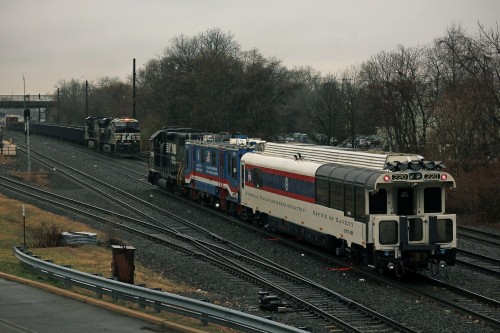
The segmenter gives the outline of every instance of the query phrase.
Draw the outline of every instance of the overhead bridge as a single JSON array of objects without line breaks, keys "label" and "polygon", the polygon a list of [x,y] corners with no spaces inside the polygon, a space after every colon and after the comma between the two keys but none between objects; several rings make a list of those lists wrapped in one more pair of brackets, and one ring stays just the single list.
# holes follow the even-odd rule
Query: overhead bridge
[{"label": "overhead bridge", "polygon": [[53,107],[57,104],[52,95],[42,95],[38,94],[36,95],[0,95],[0,108],[11,108],[15,109],[34,108],[48,108]]}]

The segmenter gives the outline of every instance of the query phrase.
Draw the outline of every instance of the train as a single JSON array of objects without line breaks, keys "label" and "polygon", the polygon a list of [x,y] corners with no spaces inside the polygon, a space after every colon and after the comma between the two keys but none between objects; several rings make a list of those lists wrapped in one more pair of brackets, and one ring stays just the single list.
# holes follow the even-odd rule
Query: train
[{"label": "train", "polygon": [[[96,117],[92,116],[86,118],[84,126],[54,124],[30,122],[30,133],[51,137],[57,139],[66,141],[85,146],[90,148],[122,157],[135,157],[139,155],[141,148],[140,125],[138,120],[131,118]],[[16,122],[7,123],[7,128],[13,130],[26,131],[26,123]]]},{"label": "train", "polygon": [[4,125],[12,123],[22,123],[24,122],[24,118],[22,116],[18,115],[7,114],[2,121]]},{"label": "train", "polygon": [[98,117],[93,116],[85,118],[84,144],[89,148],[124,157],[132,157],[136,156],[140,153],[141,145],[140,125],[138,120],[125,117],[121,118],[105,117]]},{"label": "train", "polygon": [[365,152],[304,144],[283,144],[254,139],[239,134],[231,135],[227,133],[213,134],[181,128],[164,128],[151,135],[147,178],[150,183],[163,189],[173,191],[247,221],[268,228],[273,231],[293,236],[340,256],[349,258],[353,263],[362,264],[384,273],[389,272],[400,277],[408,271],[430,270],[436,274],[444,267],[455,265],[457,248],[456,215],[446,212],[446,190],[456,188],[455,179],[445,171],[442,161],[432,161],[415,154]]}]

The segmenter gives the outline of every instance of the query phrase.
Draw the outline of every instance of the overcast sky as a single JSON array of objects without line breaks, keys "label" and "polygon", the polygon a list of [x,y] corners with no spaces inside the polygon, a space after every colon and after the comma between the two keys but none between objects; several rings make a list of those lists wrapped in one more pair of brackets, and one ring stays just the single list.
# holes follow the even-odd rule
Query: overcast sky
[{"label": "overcast sky", "polygon": [[394,50],[398,44],[408,47],[430,44],[434,38],[443,36],[453,23],[460,24],[469,33],[475,35],[478,31],[478,21],[488,28],[495,28],[500,21],[500,0],[263,0],[150,0],[146,1],[118,0],[0,0],[0,95],[23,95],[23,73],[27,94],[52,93],[59,81],[72,79],[94,81],[102,77],[117,77],[124,81],[132,74],[132,59],[136,58],[137,70],[150,60],[162,55],[174,36],[184,35],[192,37],[211,28],[217,28],[232,34],[243,50],[258,49],[266,57],[276,57],[289,68],[311,66],[324,74],[333,73],[354,64],[359,64],[378,52]]}]

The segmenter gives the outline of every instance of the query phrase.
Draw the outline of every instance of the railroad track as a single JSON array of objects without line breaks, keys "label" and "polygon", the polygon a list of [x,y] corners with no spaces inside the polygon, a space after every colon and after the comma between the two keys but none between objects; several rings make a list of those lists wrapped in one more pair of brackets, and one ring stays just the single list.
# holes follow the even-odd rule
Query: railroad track
[{"label": "railroad track", "polygon": [[[168,212],[112,186],[94,179],[77,170],[44,156],[36,158],[40,160],[47,160],[57,164],[57,169],[69,177],[103,196],[115,201],[135,214],[140,215],[140,219],[77,202],[71,199],[57,196],[58,202],[49,201],[61,207],[69,208],[68,204],[59,202],[61,200],[70,202],[73,211],[83,214],[96,220],[105,220],[102,215],[108,215],[120,220],[118,224],[106,219],[105,223],[112,224],[116,228],[124,229],[123,224],[135,226],[126,228],[127,232],[133,233],[157,243],[165,244],[166,238],[170,238],[169,245],[179,251],[199,258],[200,253],[212,255],[212,262],[234,275],[254,283],[263,288],[274,292],[298,305],[295,310],[306,311],[323,320],[325,327],[330,326],[356,332],[384,330],[386,332],[413,332],[413,330],[402,325],[344,297],[270,261],[225,240],[221,239],[215,235],[191,222],[174,216]],[[168,218],[159,220],[126,203],[121,199],[116,199],[118,194],[160,213]],[[98,183],[106,188],[111,194],[90,185],[90,181]],[[30,187],[29,191],[36,191],[44,196],[52,196],[48,192]],[[332,310],[343,312],[341,320],[333,314]],[[79,210],[72,205],[83,205],[85,210]],[[146,229],[141,231],[135,228],[139,226]],[[18,181],[15,186],[23,186]],[[70,173],[78,173],[77,177]],[[40,194],[36,199],[41,200]],[[1,180],[7,181],[6,177]]]},{"label": "railroad track", "polygon": [[417,294],[422,295],[439,303],[446,307],[462,312],[473,318],[478,319],[496,329],[500,329],[500,302],[496,300],[470,292],[470,291],[451,285],[430,277],[419,276],[419,281],[408,286]]},{"label": "railroad track", "polygon": [[[265,271],[263,273],[262,270],[259,274],[263,276],[266,276],[268,280],[272,282],[266,289],[273,290],[273,285],[286,284],[291,282],[283,281],[275,281],[274,278],[275,275],[271,273],[270,274]],[[319,294],[319,295],[314,292],[312,294],[310,303],[314,305],[318,304],[321,305],[324,303],[321,303],[325,297]],[[185,225],[180,225],[176,230],[177,232],[186,231],[186,228],[191,229],[191,228]],[[468,310],[465,308],[461,310],[460,311],[467,313],[473,313]],[[240,275],[240,271],[234,271],[236,272],[231,272],[232,275]],[[297,310],[302,310],[308,308],[305,306],[303,307],[296,307]],[[289,289],[293,289],[295,287],[296,287],[294,282]],[[314,316],[318,316],[319,318],[323,318],[321,314],[321,316],[313,313],[312,315]],[[238,252],[234,251],[235,254],[236,252],[236,256],[240,256],[242,255]],[[495,328],[496,326],[495,321],[492,321],[491,326],[492,324]],[[479,316],[475,316],[471,314],[469,314],[475,318],[482,318]],[[328,326],[329,322],[327,322],[321,325]],[[259,282],[252,282],[254,283],[258,283],[259,287],[262,284]],[[231,269],[227,268],[226,272],[232,271],[231,270]],[[443,304],[444,304],[442,300],[438,303]],[[248,280],[252,280],[252,278],[247,278]],[[302,290],[297,291],[301,293],[302,293]],[[162,234],[162,232],[158,232],[158,234]],[[234,259],[230,259],[230,261],[234,261]],[[208,247],[213,246],[211,245],[207,245]],[[295,303],[300,304],[300,301]],[[163,215],[165,213],[159,212]],[[248,263],[243,264],[247,266]],[[223,252],[227,250],[221,250]],[[279,276],[282,273],[278,273]],[[404,289],[408,291],[410,290],[408,289]],[[417,292],[413,291],[411,292],[415,293]],[[282,295],[286,295],[284,294],[279,294]],[[114,190],[111,191],[114,192]],[[249,269],[252,270],[252,268]],[[278,292],[280,291],[275,291]],[[420,294],[423,295],[425,294]],[[287,297],[289,296],[284,296]]]},{"label": "railroad track", "polygon": [[458,231],[457,232],[458,236],[476,241],[482,243],[489,245],[500,247],[500,235],[488,232],[470,228],[461,226],[457,226]]},{"label": "railroad track", "polygon": [[477,253],[461,249],[458,249],[457,254],[457,262],[461,264],[469,267],[473,269],[482,271],[495,276],[500,277],[500,260],[492,257],[487,256]]},{"label": "railroad track", "polygon": [[[296,307],[289,310],[306,312],[315,316],[324,321],[323,325],[333,332],[340,329],[352,332],[417,332],[412,329],[386,317],[305,278],[298,275],[291,271],[234,244],[226,242],[222,245],[211,243],[185,235],[180,234],[169,227],[162,227],[129,217],[54,194],[4,177],[0,177],[4,187],[66,209],[113,226],[113,227],[142,237],[159,244],[165,245],[178,251],[214,265],[238,277],[254,283],[264,289],[270,290],[291,301]],[[119,217],[121,222],[115,222],[96,214],[97,212]],[[84,209],[77,209],[75,205],[82,205]],[[125,225],[124,221],[130,222]]]},{"label": "railroad track", "polygon": [[[414,332],[410,329],[369,309],[293,272],[234,244],[224,242],[224,246],[208,242],[181,234],[169,227],[162,227],[82,203],[76,202],[24,184],[0,177],[3,182],[8,182],[48,196],[57,197],[57,202],[45,199],[37,194],[36,198],[57,205],[131,233],[168,247],[218,267],[235,276],[251,282],[266,290],[270,290],[295,304],[291,310],[309,313],[324,321],[322,325],[333,331],[339,329],[356,332]],[[474,317],[494,327],[500,328],[500,302],[484,297],[430,278],[420,277],[418,282],[399,287]],[[121,222],[114,222],[94,214],[96,212],[119,217]],[[84,206],[85,211],[68,205],[67,202]],[[5,183],[2,186],[15,190],[9,185]],[[123,221],[128,221],[133,227],[125,225]],[[436,286],[442,292],[436,294]],[[138,225],[145,229],[137,229]]]}]

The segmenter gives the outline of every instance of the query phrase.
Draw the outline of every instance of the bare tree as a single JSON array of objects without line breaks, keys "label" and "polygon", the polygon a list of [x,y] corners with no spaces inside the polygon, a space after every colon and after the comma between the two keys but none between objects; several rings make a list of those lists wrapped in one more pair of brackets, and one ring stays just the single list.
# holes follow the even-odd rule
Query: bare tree
[{"label": "bare tree", "polygon": [[69,81],[61,80],[58,82],[59,90],[59,108],[60,106],[59,115],[60,115],[59,120],[61,124],[81,125],[85,116],[85,82],[81,82],[73,79]]},{"label": "bare tree", "polygon": [[[491,155],[498,153],[499,141],[499,134],[500,106],[498,102],[498,68],[500,56],[498,50],[498,30],[486,32],[480,25],[480,34],[478,38],[474,38],[466,34],[460,26],[451,26],[446,36],[436,41],[437,46],[441,51],[446,64],[452,64],[451,76],[444,76],[443,100],[441,104],[448,108],[453,107],[458,116],[471,121],[462,123],[458,127],[450,128],[446,127],[446,123],[438,123],[437,131],[442,132],[443,128],[457,132],[457,136],[463,136],[470,139],[464,143],[467,147],[456,147],[456,142],[448,143],[454,145],[454,154],[451,156],[461,170],[469,165],[473,165],[479,162],[485,163]],[[465,105],[468,112],[467,116],[461,112]]]},{"label": "bare tree", "polygon": [[339,130],[342,126],[340,123],[342,113],[344,110],[344,101],[342,89],[342,83],[333,75],[328,75],[324,77],[313,77],[311,83],[311,88],[305,102],[306,107],[312,121],[317,125],[321,132],[327,135],[328,142],[332,142],[338,139]]}]

